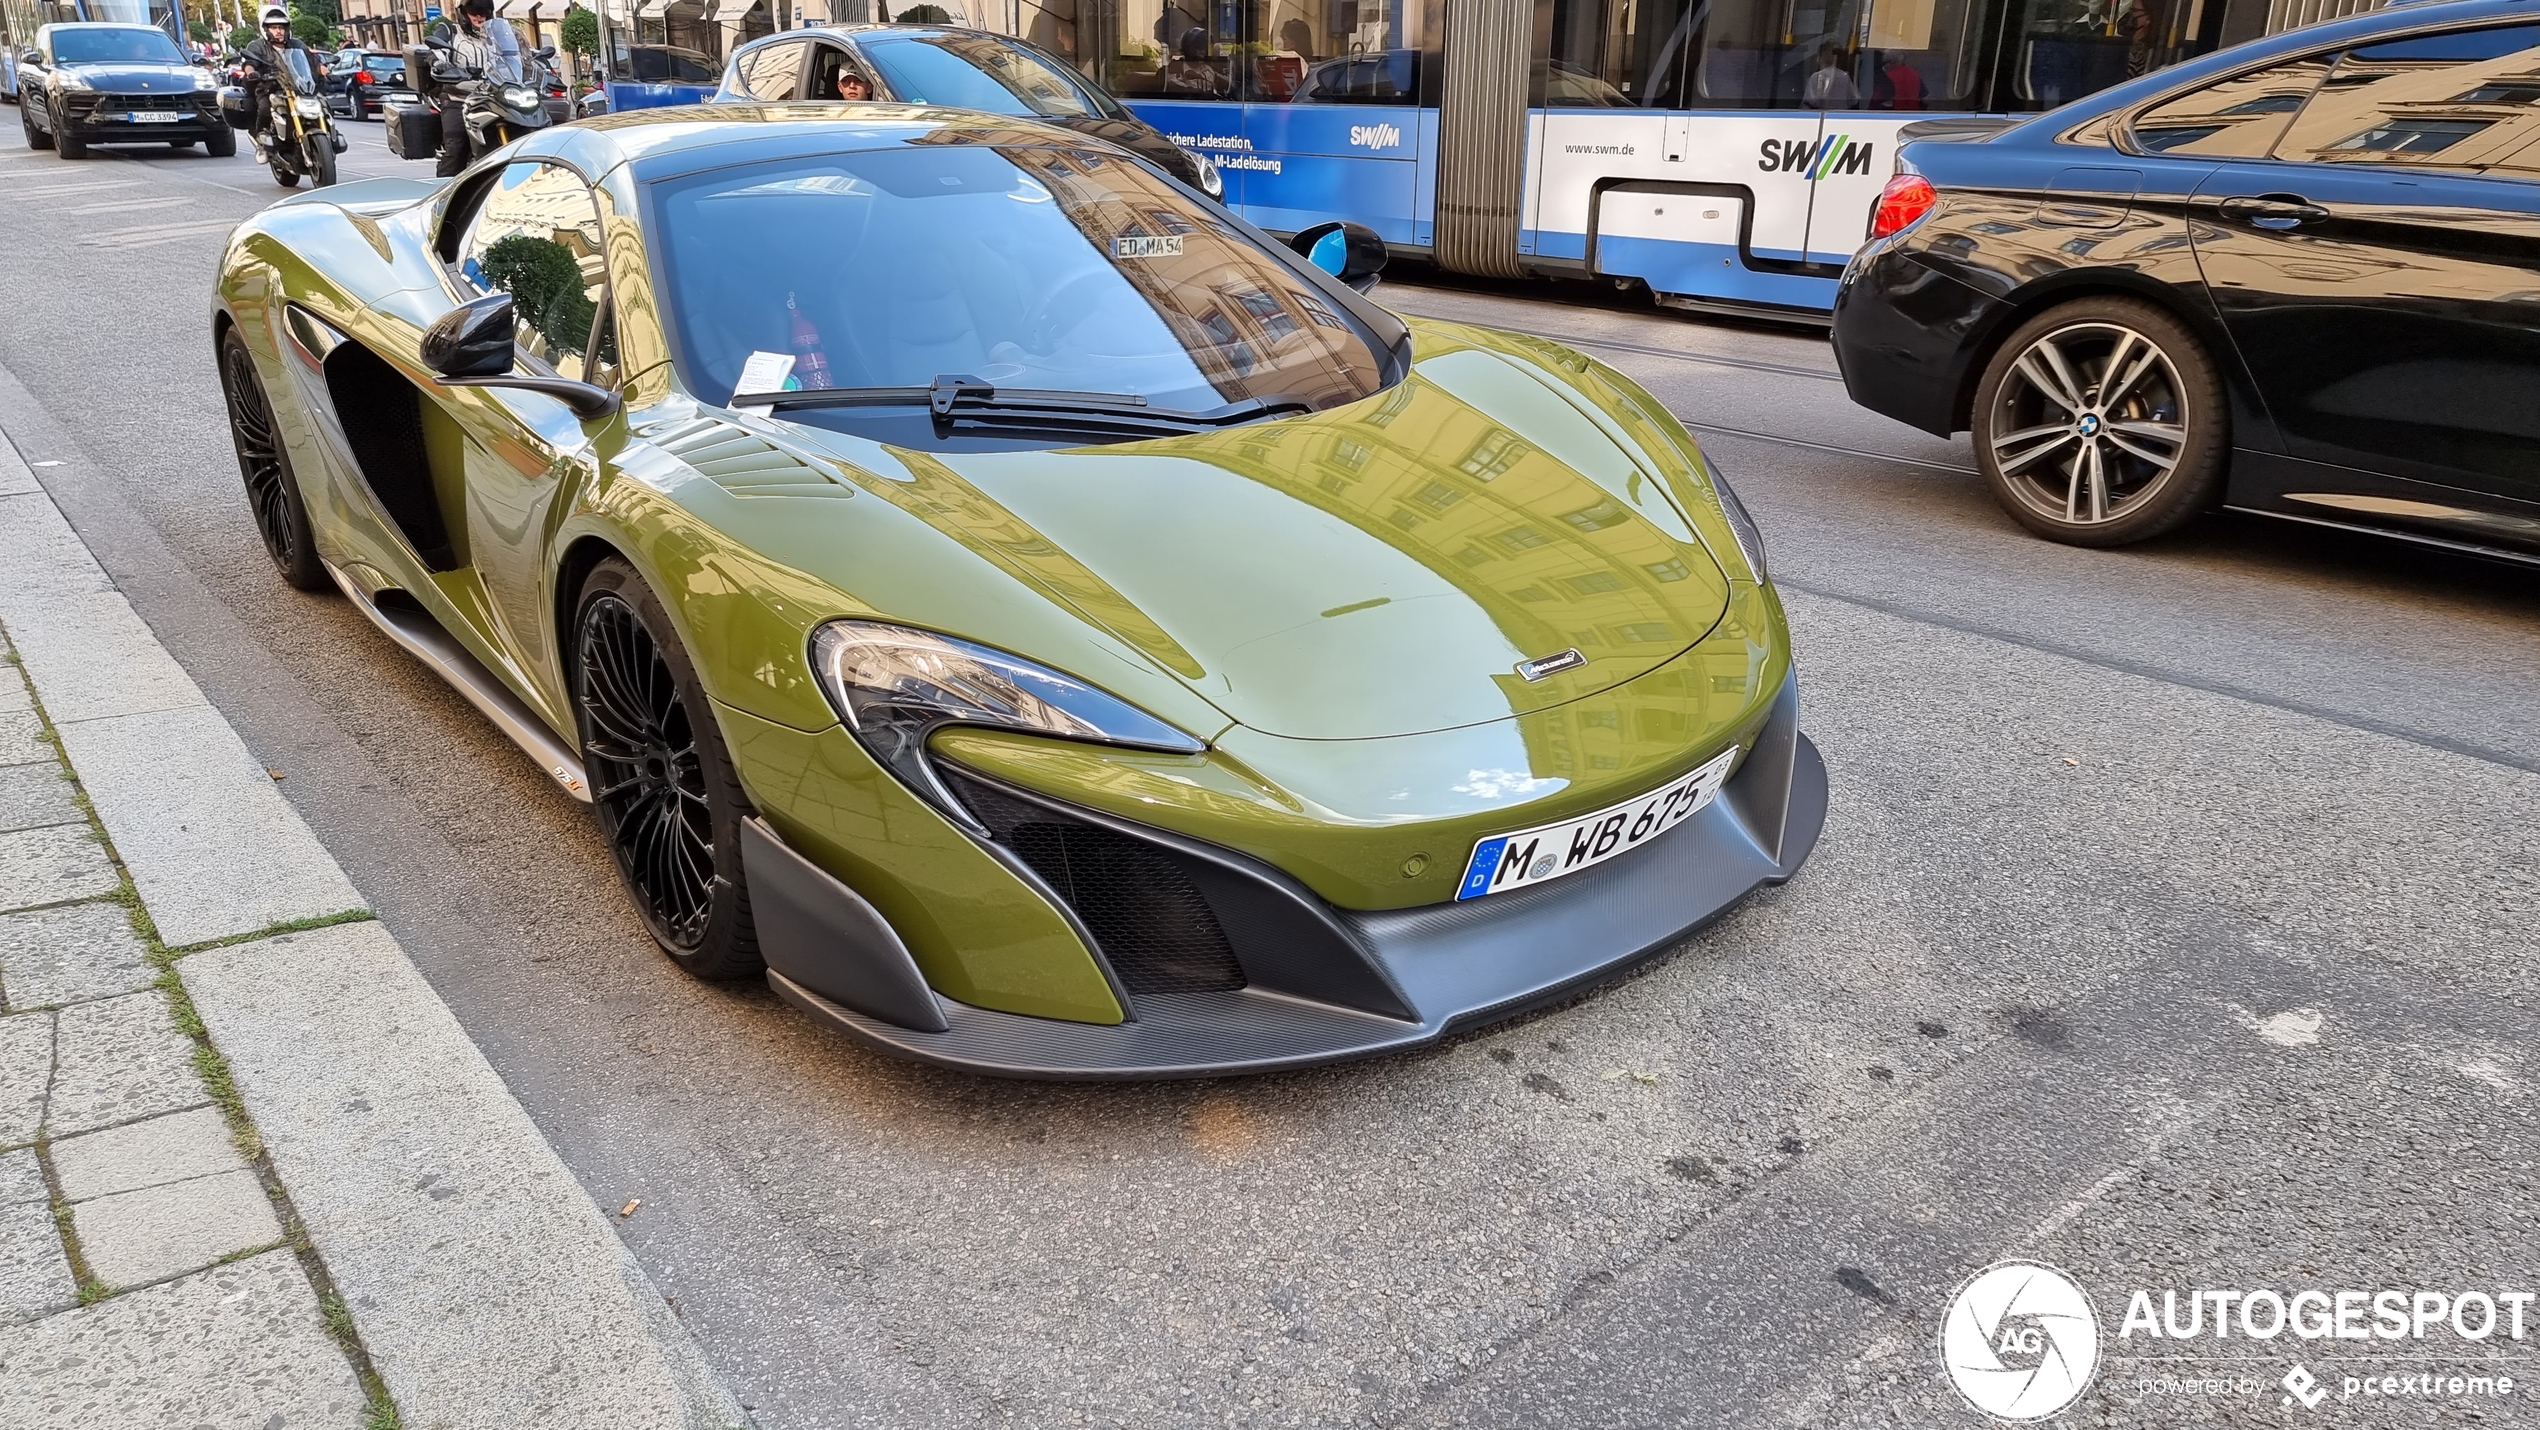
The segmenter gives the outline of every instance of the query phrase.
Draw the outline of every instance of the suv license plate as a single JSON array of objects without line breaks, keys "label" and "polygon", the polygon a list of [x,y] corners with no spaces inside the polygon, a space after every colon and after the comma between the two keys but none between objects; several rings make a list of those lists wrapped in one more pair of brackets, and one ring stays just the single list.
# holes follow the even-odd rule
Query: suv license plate
[{"label": "suv license plate", "polygon": [[120,117],[132,123],[176,123],[180,116],[172,112],[162,111],[142,111],[126,113]]},{"label": "suv license plate", "polygon": [[1459,901],[1541,884],[1587,868],[1648,842],[1706,807],[1718,793],[1741,749],[1734,745],[1714,759],[1659,790],[1576,819],[1483,839],[1475,847],[1456,897]]}]

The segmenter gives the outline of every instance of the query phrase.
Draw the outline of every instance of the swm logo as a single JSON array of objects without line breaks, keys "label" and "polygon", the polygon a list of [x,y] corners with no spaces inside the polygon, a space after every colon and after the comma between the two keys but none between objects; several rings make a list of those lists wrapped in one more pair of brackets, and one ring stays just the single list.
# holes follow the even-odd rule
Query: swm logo
[{"label": "swm logo", "polygon": [[1369,125],[1357,125],[1350,128],[1348,141],[1351,146],[1381,149],[1400,147],[1402,141],[1402,133],[1398,126],[1387,123]]},{"label": "swm logo", "polygon": [[1758,168],[1767,173],[1803,172],[1811,182],[1836,174],[1870,174],[1874,146],[1867,142],[1854,142],[1846,135],[1837,134],[1826,137],[1812,146],[1809,141],[1767,139],[1761,142]]},{"label": "swm logo", "polygon": [[2053,1415],[2070,1405],[2090,1383],[2099,1355],[2097,1319],[2086,1294],[2070,1277],[2038,1262],[2006,1261],[1982,1270],[1959,1287],[1945,1310],[1939,1351],[1952,1383],[1974,1409],[2003,1420],[2026,1421]]}]

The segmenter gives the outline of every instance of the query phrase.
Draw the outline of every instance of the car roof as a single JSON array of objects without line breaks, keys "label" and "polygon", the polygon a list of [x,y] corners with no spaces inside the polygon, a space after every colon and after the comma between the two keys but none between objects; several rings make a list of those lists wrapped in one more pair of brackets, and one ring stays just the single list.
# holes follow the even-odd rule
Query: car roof
[{"label": "car roof", "polygon": [[2049,143],[2087,120],[2123,110],[2149,97],[2187,89],[2209,81],[2260,67],[2285,57],[2402,32],[2429,31],[2493,21],[2509,22],[2540,20],[2540,0],[2413,0],[2265,36],[2159,69],[2025,121],[2004,132],[1997,141],[2014,145]]},{"label": "car roof", "polygon": [[605,114],[529,134],[513,151],[522,158],[548,156],[566,160],[596,176],[626,164],[641,182],[720,164],[737,164],[901,146],[938,135],[956,135],[970,143],[1044,143],[1113,149],[1105,140],[1033,119],[922,105],[793,101],[648,108]]},{"label": "car roof", "polygon": [[165,35],[165,31],[154,25],[135,22],[94,21],[51,22],[38,28],[40,33],[69,30],[94,30],[113,29],[133,31],[145,31]]}]

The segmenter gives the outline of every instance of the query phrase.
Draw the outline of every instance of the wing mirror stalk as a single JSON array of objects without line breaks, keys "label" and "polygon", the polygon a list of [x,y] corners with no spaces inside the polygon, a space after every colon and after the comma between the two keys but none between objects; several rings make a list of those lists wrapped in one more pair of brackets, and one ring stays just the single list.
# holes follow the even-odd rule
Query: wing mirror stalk
[{"label": "wing mirror stalk", "polygon": [[1361,294],[1375,287],[1390,255],[1384,240],[1370,228],[1353,222],[1337,221],[1315,225],[1297,232],[1290,241],[1291,248],[1313,265],[1330,274]]},{"label": "wing mirror stalk", "polygon": [[427,328],[420,342],[420,356],[440,385],[508,388],[543,393],[563,402],[586,423],[617,413],[623,401],[619,392],[572,379],[514,373],[516,321],[513,296],[504,292],[476,298],[449,311]]}]

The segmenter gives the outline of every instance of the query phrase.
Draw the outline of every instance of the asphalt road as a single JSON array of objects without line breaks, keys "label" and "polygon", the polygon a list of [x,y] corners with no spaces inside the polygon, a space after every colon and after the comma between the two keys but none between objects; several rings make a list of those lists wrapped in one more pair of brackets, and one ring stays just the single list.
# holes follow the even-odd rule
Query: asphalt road
[{"label": "asphalt road", "polygon": [[[245,158],[36,156],[0,139],[0,418],[144,614],[267,763],[600,1202],[644,1201],[623,1234],[763,1426],[1973,1425],[1934,1348],[1951,1289],[1988,1262],[2033,1257],[2072,1272],[2098,1305],[2106,1357],[2074,1420],[2095,1425],[2522,1422],[2524,1399],[2288,1402],[2274,1382],[2300,1359],[2323,1380],[2467,1353],[2540,1388],[2540,1315],[2524,1340],[2155,1342],[2115,1334],[2131,1288],[2535,1289],[2534,952],[2540,952],[2540,587],[2530,575],[2252,519],[2216,518],[2150,548],[2098,554],[2031,541],[1989,504],[1964,450],[1850,408],[1821,338],[1509,289],[1381,288],[1396,307],[1584,341],[1683,413],[1759,517],[1799,640],[1806,717],[1835,783],[1824,841],[1806,871],[1619,987],[1429,1052],[1313,1073],[1207,1084],[1060,1088],[978,1080],[886,1062],[824,1034],[763,991],[691,984],[647,945],[583,811],[339,600],[290,593],[269,570],[242,503],[210,363],[206,293],[222,232],[278,192]],[[345,177],[402,172],[373,125],[357,125]],[[2249,1376],[2229,1394],[2147,1394],[2147,1378]],[[2234,1361],[2136,1360],[2168,1348]]]}]

